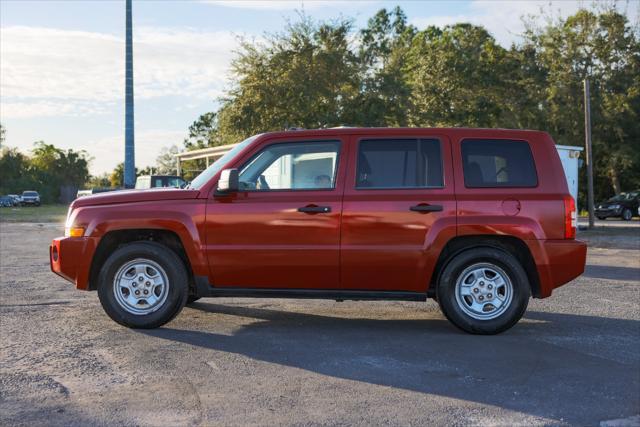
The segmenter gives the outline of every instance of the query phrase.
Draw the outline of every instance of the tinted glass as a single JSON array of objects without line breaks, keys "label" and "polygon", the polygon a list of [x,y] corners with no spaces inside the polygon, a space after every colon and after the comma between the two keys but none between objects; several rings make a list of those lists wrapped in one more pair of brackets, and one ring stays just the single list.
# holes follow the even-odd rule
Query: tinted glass
[{"label": "tinted glass", "polygon": [[337,163],[340,144],[335,141],[324,142],[310,141],[293,143],[275,144],[267,147],[257,154],[240,171],[240,185],[242,190],[258,190],[262,191],[275,190],[297,190],[330,189],[334,188]]},{"label": "tinted glass", "polygon": [[485,140],[475,139],[462,141],[462,152],[465,186],[473,188],[500,187],[535,187],[537,183],[537,176],[532,155],[529,144],[525,141],[515,140]]},{"label": "tinted glass", "polygon": [[418,188],[443,187],[442,161],[439,140],[433,139],[377,139],[375,140],[362,140],[359,145],[356,188]]}]

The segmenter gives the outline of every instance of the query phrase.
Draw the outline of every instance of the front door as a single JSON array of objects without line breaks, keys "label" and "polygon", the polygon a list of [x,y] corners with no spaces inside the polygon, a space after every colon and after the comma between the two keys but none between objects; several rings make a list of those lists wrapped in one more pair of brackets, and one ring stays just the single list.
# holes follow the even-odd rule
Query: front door
[{"label": "front door", "polygon": [[445,136],[401,134],[393,137],[369,136],[353,137],[354,148],[350,156],[355,165],[347,176],[343,206],[341,257],[341,281],[343,289],[356,290],[377,290],[426,292],[430,275],[438,255],[436,249],[442,239],[455,237],[456,214],[450,144]]},{"label": "front door", "polygon": [[239,169],[241,191],[227,196],[215,196],[208,202],[206,224],[206,248],[213,285],[219,287],[311,289],[337,289],[339,285],[339,243],[343,185],[346,168],[343,160],[347,145],[340,137],[315,140],[270,140],[260,145],[247,159],[232,167]]}]

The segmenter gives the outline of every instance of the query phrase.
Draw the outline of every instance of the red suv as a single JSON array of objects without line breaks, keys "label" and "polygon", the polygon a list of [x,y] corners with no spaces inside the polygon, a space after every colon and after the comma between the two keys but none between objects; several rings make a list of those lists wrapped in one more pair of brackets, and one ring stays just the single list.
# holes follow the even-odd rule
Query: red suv
[{"label": "red suv", "polygon": [[530,297],[544,298],[585,271],[586,245],[575,239],[576,212],[553,141],[547,133],[534,131],[475,129],[386,129],[342,128],[271,133],[254,136],[240,143],[191,182],[188,188],[104,193],[75,200],[69,210],[64,238],[54,239],[50,248],[51,269],[83,290],[97,290],[104,309],[113,320],[128,327],[151,328],[161,326],[178,314],[185,304],[202,297],[276,297],[348,300],[437,300],[445,316],[458,327],[470,333],[495,334],[510,328],[523,316]]}]

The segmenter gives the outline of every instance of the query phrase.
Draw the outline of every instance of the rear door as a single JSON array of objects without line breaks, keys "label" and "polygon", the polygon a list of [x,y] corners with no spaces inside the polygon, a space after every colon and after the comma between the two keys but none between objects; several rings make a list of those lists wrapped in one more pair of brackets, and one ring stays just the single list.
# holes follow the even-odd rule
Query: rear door
[{"label": "rear door", "polygon": [[443,239],[454,237],[456,208],[451,161],[451,151],[449,139],[443,135],[424,134],[419,136],[392,136],[360,135],[352,137],[350,166],[345,186],[341,232],[341,280],[343,289],[360,290],[425,291]]}]

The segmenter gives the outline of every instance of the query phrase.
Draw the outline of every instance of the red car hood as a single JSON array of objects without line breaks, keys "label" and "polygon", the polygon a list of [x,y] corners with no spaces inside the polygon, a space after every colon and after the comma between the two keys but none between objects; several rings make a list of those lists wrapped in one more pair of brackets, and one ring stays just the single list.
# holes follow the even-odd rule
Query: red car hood
[{"label": "red car hood", "polygon": [[77,199],[71,204],[71,208],[86,206],[113,204],[122,203],[152,201],[194,199],[199,195],[199,190],[192,190],[172,188],[164,188],[160,189],[134,190],[121,190],[110,192],[96,194],[89,196],[85,196]]}]

